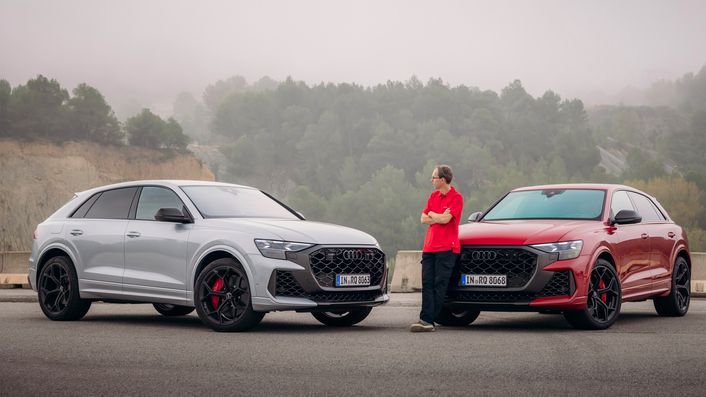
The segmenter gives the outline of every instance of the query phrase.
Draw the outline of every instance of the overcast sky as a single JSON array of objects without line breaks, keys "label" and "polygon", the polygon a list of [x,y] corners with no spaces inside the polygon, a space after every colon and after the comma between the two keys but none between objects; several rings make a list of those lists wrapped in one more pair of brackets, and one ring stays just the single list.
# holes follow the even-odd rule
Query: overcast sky
[{"label": "overcast sky", "polygon": [[142,103],[171,102],[179,91],[190,91],[199,97],[206,85],[233,75],[242,75],[251,82],[266,75],[280,81],[288,76],[308,82],[354,82],[366,85],[418,76],[423,81],[436,76],[454,85],[464,84],[497,91],[516,78],[535,96],[550,88],[565,96],[587,96],[591,93],[615,94],[628,85],[643,88],[660,79],[674,79],[699,70],[706,62],[706,1],[528,1],[318,1],[70,1],[0,0],[0,76],[15,86],[40,73],[52,77],[70,89],[82,81],[98,87],[112,103],[134,98]]}]

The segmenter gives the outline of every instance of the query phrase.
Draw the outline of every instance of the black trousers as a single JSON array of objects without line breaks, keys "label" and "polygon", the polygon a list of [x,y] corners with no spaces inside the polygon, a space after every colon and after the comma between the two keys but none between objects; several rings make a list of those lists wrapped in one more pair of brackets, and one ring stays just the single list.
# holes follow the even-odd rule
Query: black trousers
[{"label": "black trousers", "polygon": [[420,314],[420,319],[428,323],[433,323],[443,308],[444,301],[452,271],[456,262],[457,256],[453,251],[443,251],[441,252],[423,253],[421,262],[422,266],[422,308]]}]

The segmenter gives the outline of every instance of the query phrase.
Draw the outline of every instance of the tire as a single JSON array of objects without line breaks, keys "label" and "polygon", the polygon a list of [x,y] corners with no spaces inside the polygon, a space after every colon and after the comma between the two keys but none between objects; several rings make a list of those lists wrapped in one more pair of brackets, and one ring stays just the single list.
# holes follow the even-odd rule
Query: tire
[{"label": "tire", "polygon": [[205,325],[218,332],[236,332],[249,330],[259,324],[266,313],[254,311],[252,307],[252,296],[246,272],[238,262],[231,258],[222,258],[214,261],[207,265],[199,275],[195,284],[194,293],[194,302],[198,316]]},{"label": "tire", "polygon": [[84,317],[90,308],[92,301],[80,299],[78,279],[73,265],[70,259],[65,256],[56,256],[48,260],[42,269],[38,277],[37,287],[38,291],[38,300],[41,309],[47,318],[57,321],[71,321],[78,320]]},{"label": "tire", "polygon": [[158,303],[154,303],[153,305],[157,312],[165,316],[181,316],[188,315],[196,309],[193,307],[184,306]]},{"label": "tire", "polygon": [[653,301],[655,309],[660,316],[676,317],[683,316],[688,312],[690,301],[690,270],[687,262],[683,257],[678,257],[675,262],[672,273],[672,282],[671,291],[669,295],[665,297],[656,297]]},{"label": "tire", "polygon": [[313,317],[323,324],[335,327],[345,327],[352,326],[364,320],[372,312],[372,307],[362,307],[344,311],[316,312],[312,312]]},{"label": "tire", "polygon": [[455,326],[460,327],[469,325],[476,320],[480,313],[478,310],[456,309],[444,306],[436,320],[437,323],[444,326]]},{"label": "tire", "polygon": [[607,261],[599,258],[594,265],[590,275],[587,302],[587,307],[582,310],[564,312],[564,317],[571,326],[578,329],[595,330],[608,329],[619,317],[621,305],[622,293],[619,279],[612,265]]}]

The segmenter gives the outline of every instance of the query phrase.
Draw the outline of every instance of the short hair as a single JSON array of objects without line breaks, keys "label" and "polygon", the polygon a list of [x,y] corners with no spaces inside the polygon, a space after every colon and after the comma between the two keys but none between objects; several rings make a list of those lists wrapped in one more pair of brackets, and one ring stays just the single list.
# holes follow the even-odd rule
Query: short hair
[{"label": "short hair", "polygon": [[441,178],[445,179],[446,183],[450,184],[453,178],[453,173],[451,167],[447,165],[439,165],[435,168],[437,169],[438,177]]}]

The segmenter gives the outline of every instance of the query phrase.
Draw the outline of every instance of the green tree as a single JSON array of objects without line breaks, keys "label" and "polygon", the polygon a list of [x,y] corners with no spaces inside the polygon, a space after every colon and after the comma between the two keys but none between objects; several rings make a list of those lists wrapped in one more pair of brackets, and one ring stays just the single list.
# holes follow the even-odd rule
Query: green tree
[{"label": "green tree", "polygon": [[10,132],[9,107],[12,89],[8,81],[4,80],[0,80],[0,137],[9,136]]},{"label": "green tree", "polygon": [[69,128],[72,136],[78,139],[83,139],[104,144],[121,144],[124,134],[116,117],[112,109],[106,102],[102,94],[96,89],[85,84],[81,84],[73,90],[73,97],[67,102],[69,113]]},{"label": "green tree", "polygon": [[649,157],[638,149],[632,149],[627,156],[627,167],[622,176],[623,179],[632,179],[647,180],[665,175],[665,172],[662,163]]},{"label": "green tree", "polygon": [[177,121],[171,118],[166,122],[158,116],[154,114],[148,109],[144,109],[141,113],[126,120],[126,130],[130,145],[141,146],[153,148],[185,149],[189,141],[188,137],[184,135]]},{"label": "green tree", "polygon": [[220,80],[206,88],[203,95],[204,104],[214,113],[218,109],[227,97],[237,93],[245,93],[247,86],[247,82],[242,76],[234,76],[225,80]]},{"label": "green tree", "polygon": [[68,92],[55,80],[39,75],[34,79],[30,79],[26,84],[15,87],[11,95],[9,108],[10,118],[10,127],[13,136],[23,139],[31,139],[42,138],[54,140],[64,140],[66,136],[66,126],[67,116],[64,104],[69,98]]}]

